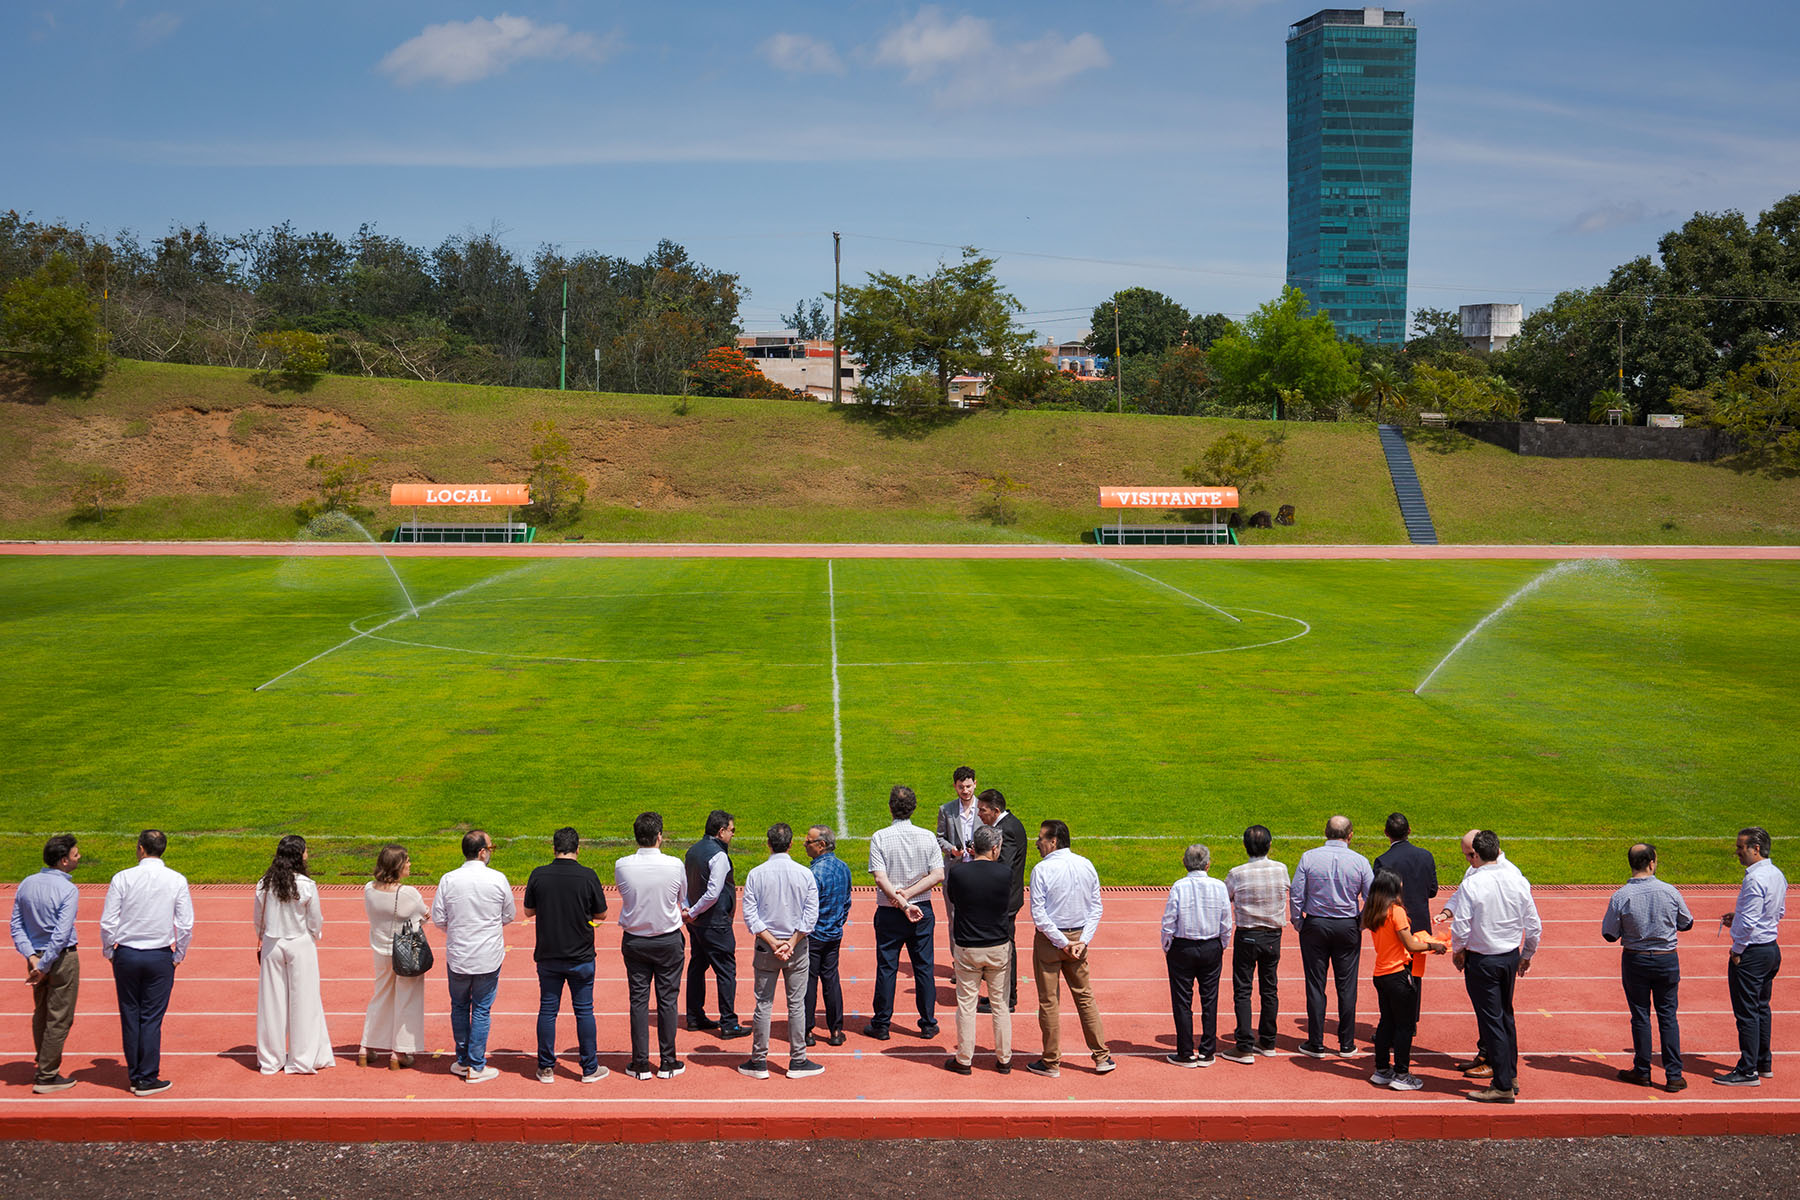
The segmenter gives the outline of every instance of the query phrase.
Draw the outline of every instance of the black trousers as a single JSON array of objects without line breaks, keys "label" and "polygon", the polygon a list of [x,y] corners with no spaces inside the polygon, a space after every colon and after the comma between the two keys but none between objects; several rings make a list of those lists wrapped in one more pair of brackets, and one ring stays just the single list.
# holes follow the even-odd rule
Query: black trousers
[{"label": "black trousers", "polygon": [[[1212,1058],[1216,1052],[1217,1002],[1223,957],[1223,945],[1219,938],[1200,940],[1175,937],[1165,954],[1170,988],[1177,1055],[1184,1058],[1197,1052],[1201,1058]],[[1201,1006],[1201,1033],[1197,1048],[1193,1031],[1192,1000],[1197,987]]]},{"label": "black trousers", "polygon": [[[1238,1052],[1247,1052],[1254,1044],[1268,1050],[1275,1046],[1278,1006],[1278,966],[1281,955],[1281,929],[1257,927],[1236,929],[1233,943],[1232,980],[1236,1026],[1234,1038]],[[1252,1004],[1251,997],[1253,981],[1257,986],[1260,999],[1260,1019],[1254,1036],[1251,1031]]]},{"label": "black trousers", "polygon": [[1410,1073],[1410,1054],[1418,1018],[1418,988],[1409,966],[1399,971],[1373,977],[1373,983],[1377,994],[1380,1016],[1374,1038],[1374,1058],[1377,1071],[1391,1070],[1396,1075]]},{"label": "black trousers", "polygon": [[826,942],[808,938],[809,972],[806,999],[807,1031],[812,1031],[817,1025],[817,1000],[823,991],[827,1031],[833,1035],[843,1031],[843,1006],[839,967],[841,938]]},{"label": "black trousers", "polygon": [[168,948],[144,949],[116,946],[112,961],[121,1025],[124,1063],[132,1086],[158,1079],[160,1068],[161,1026],[170,1000],[175,973],[172,951]]},{"label": "black trousers", "polygon": [[900,954],[903,947],[907,950],[912,968],[918,1014],[922,1025],[935,1025],[936,990],[933,958],[935,916],[929,900],[916,899],[912,902],[924,911],[922,918],[916,923],[907,919],[903,910],[889,906],[878,906],[874,915],[875,945],[877,960],[871,1019],[871,1026],[886,1030],[892,1022]]},{"label": "black trousers", "polygon": [[1651,1018],[1654,1011],[1662,1045],[1662,1064],[1667,1078],[1673,1080],[1683,1076],[1678,1018],[1679,959],[1675,953],[1656,953],[1625,951],[1621,959],[1622,982],[1629,1010],[1634,1053],[1633,1069],[1642,1076],[1650,1073],[1652,1045]]},{"label": "black trousers", "polygon": [[1520,956],[1517,949],[1501,954],[1486,955],[1470,951],[1466,953],[1464,969],[1465,986],[1476,1018],[1481,1047],[1493,1069],[1492,1087],[1501,1090],[1513,1089],[1517,1081],[1517,1037],[1514,1013],[1514,992]]},{"label": "black trousers", "polygon": [[1346,1049],[1354,1047],[1358,976],[1362,938],[1358,921],[1355,917],[1335,918],[1307,916],[1302,922],[1299,939],[1306,993],[1308,1044],[1322,1047],[1326,1004],[1325,985],[1328,967],[1335,978],[1338,1018],[1338,1047]]},{"label": "black trousers", "polygon": [[656,998],[660,1067],[669,1068],[677,1064],[676,1038],[684,943],[680,930],[663,935],[643,936],[625,933],[621,937],[621,948],[628,983],[632,1067],[647,1067],[649,1063],[649,1003],[653,983]]},{"label": "black trousers", "polygon": [[1769,1072],[1773,1069],[1771,1047],[1772,1018],[1771,1007],[1773,983],[1781,965],[1781,954],[1777,942],[1748,946],[1728,968],[1728,981],[1732,1008],[1738,1031],[1740,1056],[1736,1069],[1740,1072]]},{"label": "black trousers", "polygon": [[689,1020],[704,1019],[706,1011],[706,971],[711,968],[716,978],[720,1024],[729,1027],[739,1023],[735,1009],[736,964],[735,953],[736,945],[733,927],[729,923],[721,925],[697,925],[690,927],[692,946],[686,977],[686,1013]]}]

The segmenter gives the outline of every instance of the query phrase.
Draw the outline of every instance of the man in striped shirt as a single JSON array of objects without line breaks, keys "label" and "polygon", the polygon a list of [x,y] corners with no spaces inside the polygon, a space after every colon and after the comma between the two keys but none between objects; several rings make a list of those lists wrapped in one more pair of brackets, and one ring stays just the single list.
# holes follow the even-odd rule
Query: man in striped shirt
[{"label": "man in striped shirt", "polygon": [[[1233,992],[1236,1023],[1233,1048],[1220,1056],[1233,1063],[1253,1064],[1255,1054],[1274,1055],[1278,1006],[1278,967],[1290,893],[1287,865],[1268,857],[1272,842],[1271,830],[1259,824],[1248,827],[1242,837],[1249,860],[1229,870],[1224,885],[1233,906]],[[1253,979],[1257,982],[1260,999],[1260,1019],[1254,1036],[1251,1030],[1251,991]]]},{"label": "man in striped shirt", "polygon": [[[1184,1068],[1211,1067],[1216,1051],[1217,1000],[1224,945],[1233,933],[1232,903],[1223,882],[1209,877],[1210,849],[1197,843],[1185,850],[1182,863],[1188,874],[1172,886],[1161,924],[1161,943],[1166,959],[1176,1037],[1176,1051],[1166,1057],[1168,1062]],[[1193,1033],[1192,998],[1197,985],[1201,1004],[1202,1028],[1197,1047]]]}]

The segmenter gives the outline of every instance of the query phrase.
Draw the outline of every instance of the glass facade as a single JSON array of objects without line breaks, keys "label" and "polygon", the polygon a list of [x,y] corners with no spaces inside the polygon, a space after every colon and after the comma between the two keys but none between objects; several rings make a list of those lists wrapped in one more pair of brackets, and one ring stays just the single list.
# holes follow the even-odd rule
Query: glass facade
[{"label": "glass facade", "polygon": [[1324,10],[1291,27],[1287,42],[1288,150],[1288,283],[1330,314],[1341,335],[1396,345],[1405,339],[1417,32],[1400,11],[1363,8]]}]

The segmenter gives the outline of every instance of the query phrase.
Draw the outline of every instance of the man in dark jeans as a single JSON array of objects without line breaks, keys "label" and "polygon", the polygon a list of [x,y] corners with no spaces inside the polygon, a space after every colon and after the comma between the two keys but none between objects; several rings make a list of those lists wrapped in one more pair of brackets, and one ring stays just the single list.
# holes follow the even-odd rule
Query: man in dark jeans
[{"label": "man in dark jeans", "polygon": [[553,861],[531,871],[522,900],[525,917],[536,920],[535,959],[540,986],[540,1005],[537,1024],[537,1080],[547,1085],[554,1081],[556,1023],[564,984],[568,987],[575,1020],[582,1083],[598,1082],[610,1072],[598,1063],[596,1030],[592,1001],[595,971],[594,928],[608,910],[597,873],[578,862],[579,836],[573,827],[563,827],[553,833]]},{"label": "man in dark jeans", "polygon": [[[1402,902],[1412,930],[1421,938],[1429,935],[1431,915],[1428,901],[1438,894],[1437,868],[1433,854],[1410,843],[1410,826],[1407,816],[1395,811],[1386,820],[1384,831],[1390,842],[1390,847],[1373,861],[1375,872],[1390,871],[1402,881]],[[1422,956],[1414,955],[1413,992],[1416,1023],[1422,1013],[1422,988],[1424,973]]]},{"label": "man in dark jeans", "polygon": [[[1274,1055],[1278,1007],[1278,977],[1282,932],[1287,923],[1290,886],[1287,866],[1268,857],[1273,836],[1267,827],[1253,824],[1244,831],[1243,842],[1249,860],[1231,869],[1224,880],[1233,915],[1232,978],[1236,1025],[1233,1048],[1218,1055],[1236,1064],[1253,1065],[1256,1055]],[[1260,1021],[1253,1036],[1251,991],[1254,979],[1260,995]]]},{"label": "man in dark jeans", "polygon": [[842,990],[838,964],[842,937],[850,906],[851,871],[835,854],[835,832],[825,824],[810,827],[804,845],[820,893],[819,916],[808,942],[809,968],[806,1008],[808,1046],[815,1045],[819,995],[823,992],[828,1046],[844,1045]]},{"label": "man in dark jeans", "polygon": [[[703,837],[684,856],[689,907],[684,916],[691,932],[692,944],[688,963],[686,1001],[687,1025],[690,1030],[717,1030],[718,1036],[726,1039],[749,1036],[750,1028],[740,1025],[735,1010],[736,948],[733,918],[736,911],[735,871],[728,849],[735,832],[735,821],[730,813],[714,809],[707,818]],[[715,976],[720,1017],[716,1024],[705,1016],[705,973],[710,968]]]}]

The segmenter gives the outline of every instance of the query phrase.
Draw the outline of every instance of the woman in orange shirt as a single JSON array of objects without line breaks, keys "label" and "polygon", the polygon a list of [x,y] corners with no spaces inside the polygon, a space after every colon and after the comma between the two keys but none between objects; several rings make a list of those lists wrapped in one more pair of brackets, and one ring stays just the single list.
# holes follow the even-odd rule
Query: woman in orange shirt
[{"label": "woman in orange shirt", "polygon": [[1362,925],[1371,931],[1376,957],[1373,982],[1379,999],[1380,1017],[1374,1040],[1376,1070],[1370,1080],[1373,1085],[1400,1091],[1416,1091],[1423,1087],[1423,1081],[1410,1073],[1410,1051],[1418,1017],[1412,955],[1428,951],[1441,954],[1449,950],[1446,942],[1413,934],[1401,897],[1403,889],[1401,878],[1390,871],[1377,872],[1362,913]]}]

